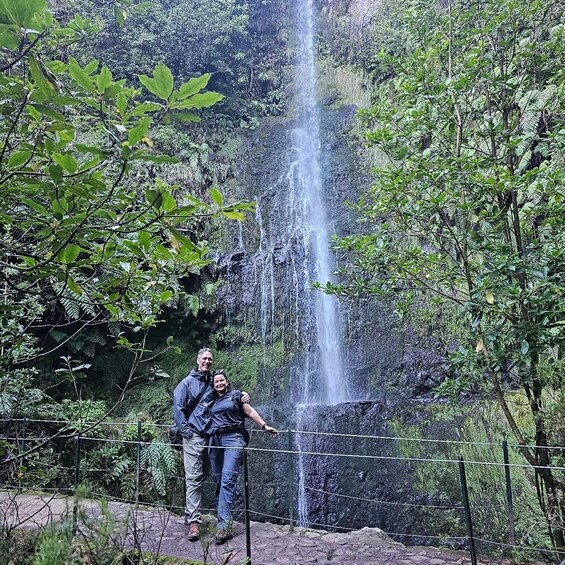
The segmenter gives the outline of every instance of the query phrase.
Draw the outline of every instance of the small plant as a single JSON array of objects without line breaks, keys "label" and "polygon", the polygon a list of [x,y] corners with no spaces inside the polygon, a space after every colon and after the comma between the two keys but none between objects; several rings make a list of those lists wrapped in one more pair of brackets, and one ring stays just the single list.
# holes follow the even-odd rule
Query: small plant
[{"label": "small plant", "polygon": [[78,562],[78,556],[73,545],[72,530],[67,523],[62,529],[58,529],[54,526],[51,526],[44,531],[39,541],[35,557],[32,562],[32,565],[70,565]]}]

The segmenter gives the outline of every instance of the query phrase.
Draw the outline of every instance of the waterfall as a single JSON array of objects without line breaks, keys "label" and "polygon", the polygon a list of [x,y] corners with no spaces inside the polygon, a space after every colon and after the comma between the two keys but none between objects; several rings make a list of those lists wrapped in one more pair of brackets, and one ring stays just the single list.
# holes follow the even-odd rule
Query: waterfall
[{"label": "waterfall", "polygon": [[[318,108],[315,61],[315,25],[314,0],[294,0],[296,42],[295,79],[295,119],[291,128],[284,130],[283,149],[278,153],[272,170],[264,170],[256,178],[260,189],[254,221],[254,232],[246,232],[251,241],[245,242],[241,231],[237,236],[236,246],[249,256],[249,263],[253,265],[253,278],[240,269],[240,283],[242,302],[256,313],[256,331],[262,345],[262,375],[267,375],[270,391],[285,389],[286,399],[296,407],[294,417],[297,430],[316,430],[315,405],[331,406],[351,399],[342,359],[342,326],[337,298],[313,288],[313,284],[331,281],[335,265],[330,249],[331,235],[334,231],[325,202],[325,185],[321,163],[320,112]],[[316,456],[300,455],[296,466],[298,485],[298,523],[303,526],[309,525],[307,494],[311,486],[306,483]],[[315,435],[296,433],[295,448],[300,453],[314,450]],[[283,376],[277,374],[275,345],[284,351],[289,372]],[[253,293],[247,292],[250,285],[254,285]]]},{"label": "waterfall", "polygon": [[[340,322],[337,298],[321,292],[311,292],[310,287],[315,280],[324,284],[331,279],[334,266],[329,248],[330,234],[322,184],[320,164],[320,117],[318,108],[315,63],[315,27],[314,0],[296,0],[296,31],[298,50],[298,60],[296,77],[298,126],[292,133],[292,148],[296,155],[296,167],[291,167],[294,172],[293,187],[295,194],[294,202],[300,203],[297,211],[303,226],[304,247],[309,250],[311,264],[306,275],[307,293],[313,303],[313,315],[315,319],[315,336],[318,361],[315,372],[316,383],[306,382],[304,389],[305,394],[299,401],[304,404],[336,404],[347,399],[347,384],[344,378],[341,351]],[[307,371],[308,378],[313,375]]]},{"label": "waterfall", "polygon": [[[298,127],[292,132],[292,148],[297,158],[291,170],[294,174],[292,186],[293,202],[299,205],[295,213],[302,223],[303,245],[307,251],[305,263],[305,283],[309,288],[315,280],[324,284],[331,279],[334,266],[329,247],[330,231],[323,191],[320,158],[320,117],[317,101],[317,87],[315,63],[315,25],[314,0],[296,0],[296,33],[298,49],[298,61],[296,74]],[[347,381],[344,375],[341,351],[340,319],[337,298],[324,293],[305,290],[312,308],[315,343],[317,363],[313,371],[306,365],[301,372],[307,377],[296,414],[297,424],[299,430],[311,424],[311,411],[305,407],[312,404],[333,405],[348,399]],[[308,504],[306,478],[307,460],[300,455],[298,467],[298,511],[299,525],[309,527]],[[304,440],[299,432],[296,439],[296,449],[301,452],[304,448]],[[307,348],[312,351],[314,343]],[[309,360],[305,359],[304,363],[308,366]]]}]

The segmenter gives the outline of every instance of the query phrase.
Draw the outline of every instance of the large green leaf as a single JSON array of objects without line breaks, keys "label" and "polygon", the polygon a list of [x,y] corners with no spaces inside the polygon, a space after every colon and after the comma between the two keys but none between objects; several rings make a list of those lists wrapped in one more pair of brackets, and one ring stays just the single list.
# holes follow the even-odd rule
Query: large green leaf
[{"label": "large green leaf", "polygon": [[223,197],[221,193],[215,188],[211,188],[210,193],[212,200],[219,206],[217,207],[221,207],[223,203]]},{"label": "large green leaf", "polygon": [[66,172],[72,174],[76,172],[78,166],[75,158],[71,155],[67,153],[64,154],[54,153],[52,157],[55,162]]},{"label": "large green leaf", "polygon": [[96,93],[96,88],[89,75],[82,69],[78,63],[74,58],[70,58],[69,68],[69,72],[71,76],[82,88],[91,93]]},{"label": "large green leaf", "polygon": [[172,93],[174,81],[172,73],[166,65],[161,62],[156,67],[153,72],[153,78],[151,78],[146,75],[140,75],[139,78],[140,82],[154,95],[164,100],[168,100]]},{"label": "large green leaf", "polygon": [[223,210],[222,213],[227,219],[241,221],[245,221],[245,216],[242,212],[238,211],[228,210]]},{"label": "large green leaf", "polygon": [[76,244],[68,244],[58,253],[57,257],[58,261],[62,263],[69,264],[75,261],[79,254],[80,254],[81,250],[80,246]]},{"label": "large green leaf", "polygon": [[179,98],[184,99],[197,93],[201,90],[206,87],[211,77],[211,73],[207,73],[197,77],[193,77],[187,82],[182,85],[179,90]]},{"label": "large green leaf", "polygon": [[93,59],[86,64],[84,68],[84,72],[85,72],[89,75],[90,75],[96,71],[99,65],[99,61],[95,59]]},{"label": "large green leaf", "polygon": [[131,116],[141,116],[147,113],[152,112],[158,111],[163,109],[163,106],[161,104],[153,103],[143,103],[136,106],[130,113]]},{"label": "large green leaf", "polygon": [[98,91],[104,93],[107,88],[111,86],[112,82],[112,74],[108,67],[104,65],[96,79],[97,83]]},{"label": "large green leaf", "polygon": [[40,104],[34,104],[31,106],[47,117],[61,122],[65,122],[66,120],[65,116],[61,113],[54,109],[46,105]]},{"label": "large green leaf", "polygon": [[16,51],[20,44],[20,39],[18,35],[19,28],[17,26],[2,24],[0,24],[0,47],[8,49],[12,51]]},{"label": "large green leaf", "polygon": [[194,242],[177,230],[173,228],[170,228],[171,233],[177,241],[179,243],[184,246],[193,251],[199,251],[198,246]]},{"label": "large green leaf", "polygon": [[47,209],[40,203],[37,201],[30,198],[22,198],[21,201],[32,209],[40,214],[42,214],[47,215],[48,213]]},{"label": "large green leaf", "polygon": [[71,291],[80,296],[84,293],[82,289],[75,281],[71,276],[68,276],[66,283]]},{"label": "large green leaf", "polygon": [[11,169],[17,168],[25,164],[30,158],[33,152],[29,150],[22,151],[17,151],[11,155],[7,166]]},{"label": "large green leaf", "polygon": [[30,28],[34,22],[34,18],[47,8],[47,4],[46,0],[0,0],[0,22],[13,24],[21,28]]},{"label": "large green leaf", "polygon": [[149,250],[151,242],[151,235],[149,232],[145,231],[141,231],[137,233],[138,237],[138,240],[141,245],[146,251]]},{"label": "large green leaf", "polygon": [[179,103],[174,105],[174,108],[179,109],[203,108],[212,106],[223,99],[225,97],[221,94],[216,92],[207,92],[200,94],[196,94],[185,100]]},{"label": "large green leaf", "polygon": [[139,120],[135,126],[128,131],[128,144],[132,147],[141,141],[147,134],[149,130],[151,123],[151,118],[145,117]]}]

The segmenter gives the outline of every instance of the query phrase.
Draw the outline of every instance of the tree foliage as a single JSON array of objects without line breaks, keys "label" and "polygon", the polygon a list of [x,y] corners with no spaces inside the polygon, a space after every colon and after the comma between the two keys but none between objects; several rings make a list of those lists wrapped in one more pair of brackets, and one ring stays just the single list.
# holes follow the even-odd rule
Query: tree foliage
[{"label": "tree foliage", "polygon": [[[214,105],[223,95],[206,90],[210,73],[179,83],[162,61],[132,84],[115,78],[109,67],[94,60],[82,64],[68,54],[70,47],[97,30],[91,20],[77,15],[63,24],[54,17],[45,0],[0,0],[0,227],[3,236],[0,251],[1,302],[0,307],[0,409],[3,413],[14,403],[13,374],[83,333],[87,326],[105,325],[116,343],[133,348],[123,329],[142,335],[158,322],[160,310],[183,294],[179,278],[199,271],[208,261],[206,243],[198,239],[197,228],[206,218],[219,214],[241,221],[251,204],[226,204],[215,189],[209,202],[182,192],[182,187],[169,185],[157,176],[161,168],[177,159],[155,152],[151,131],[156,125],[171,122],[191,122],[200,120],[194,111]],[[66,362],[65,374],[72,379],[87,367]],[[150,165],[135,183],[127,176],[140,163]],[[144,347],[138,346],[135,353],[142,357]]]},{"label": "tree foliage", "polygon": [[[454,303],[459,320],[458,349],[453,356],[455,374],[442,388],[454,397],[480,382],[498,401],[526,460],[536,468],[541,503],[556,546],[563,550],[563,528],[565,524],[565,484],[561,475],[547,467],[564,463],[564,450],[550,447],[565,445],[561,421],[564,413],[563,376],[565,253],[564,148],[565,87],[563,66],[565,35],[560,1],[450,0],[441,8],[417,0],[408,15],[407,31],[414,51],[404,59],[389,57],[383,62],[393,70],[393,78],[383,85],[373,108],[365,114],[367,143],[382,150],[386,163],[377,170],[377,181],[356,206],[363,223],[363,234],[338,239],[338,247],[346,253],[345,280],[333,290],[348,294],[369,293],[395,296],[400,311],[409,312],[414,296],[426,296],[429,303]],[[524,390],[530,410],[531,426],[520,423],[505,394],[518,386]]]},{"label": "tree foliage", "polygon": [[[256,114],[277,114],[284,105],[281,87],[280,46],[283,41],[280,29],[286,7],[282,0],[244,0],[225,2],[214,0],[157,0],[144,12],[131,0],[128,7],[121,0],[119,12],[125,14],[125,22],[117,21],[107,8],[94,0],[73,0],[86,12],[91,13],[93,18],[101,23],[102,31],[90,40],[77,56],[86,57],[89,52],[104,61],[111,60],[125,78],[134,77],[140,72],[148,72],[158,61],[163,61],[181,81],[195,74],[212,73],[212,85],[227,97],[205,124],[221,123],[224,128],[256,122]],[[65,13],[65,0],[57,0],[59,11]]]}]

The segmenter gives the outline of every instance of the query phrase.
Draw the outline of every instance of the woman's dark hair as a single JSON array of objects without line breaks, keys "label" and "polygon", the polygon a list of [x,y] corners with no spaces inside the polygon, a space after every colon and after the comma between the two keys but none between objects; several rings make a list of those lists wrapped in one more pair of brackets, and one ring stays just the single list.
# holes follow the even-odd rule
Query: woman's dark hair
[{"label": "woman's dark hair", "polygon": [[223,375],[228,383],[228,385],[226,391],[229,392],[232,390],[232,384],[230,383],[225,371],[223,370],[216,370],[212,376],[212,384],[213,384],[215,376],[219,375]]}]

